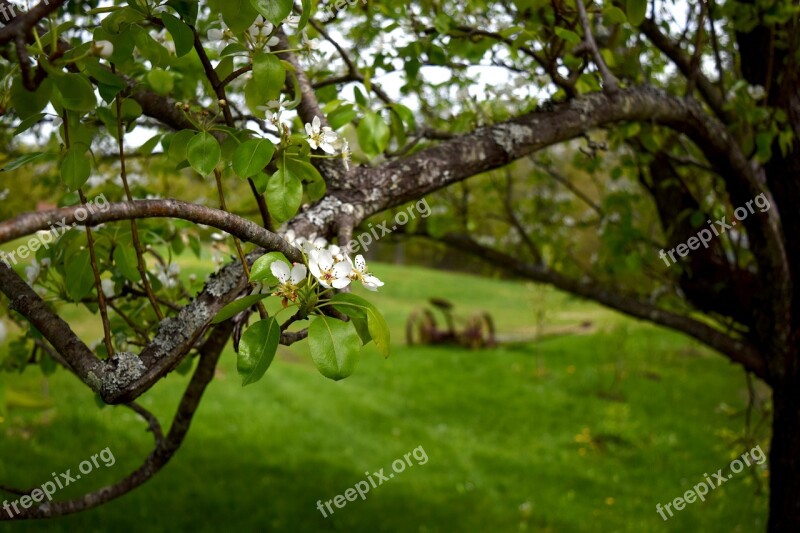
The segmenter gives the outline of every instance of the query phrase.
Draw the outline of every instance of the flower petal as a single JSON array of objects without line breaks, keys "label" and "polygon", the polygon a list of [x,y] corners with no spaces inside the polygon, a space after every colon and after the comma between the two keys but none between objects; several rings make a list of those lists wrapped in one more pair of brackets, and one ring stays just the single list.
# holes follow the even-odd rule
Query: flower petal
[{"label": "flower petal", "polygon": [[291,277],[290,277],[292,285],[297,285],[303,281],[306,277],[307,273],[307,269],[305,265],[300,263],[296,263],[293,267],[291,271]]},{"label": "flower petal", "polygon": [[372,285],[376,287],[384,286],[384,282],[383,282],[376,277],[368,274],[368,275],[363,276],[363,282],[366,286],[367,284]]},{"label": "flower petal", "polygon": [[335,278],[344,278],[349,276],[352,271],[352,267],[348,262],[344,261],[336,264],[333,268],[332,273]]},{"label": "flower petal", "polygon": [[334,260],[329,250],[320,250],[317,255],[317,262],[321,271],[330,271],[334,264]]},{"label": "flower petal", "polygon": [[359,272],[364,273],[366,272],[366,262],[362,254],[355,257],[355,267]]},{"label": "flower petal", "polygon": [[290,276],[290,268],[288,264],[283,261],[276,261],[271,264],[270,268],[272,273],[282,284],[284,284],[289,280]]},{"label": "flower petal", "polygon": [[337,289],[342,289],[346,287],[351,283],[350,279],[345,277],[345,278],[334,279],[332,283],[333,287]]}]

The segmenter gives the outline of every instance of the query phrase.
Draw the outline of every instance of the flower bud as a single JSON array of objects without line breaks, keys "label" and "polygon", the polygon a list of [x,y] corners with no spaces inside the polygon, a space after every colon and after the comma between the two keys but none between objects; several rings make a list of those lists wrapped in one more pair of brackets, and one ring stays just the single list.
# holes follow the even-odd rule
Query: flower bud
[{"label": "flower bud", "polygon": [[109,41],[105,40],[98,41],[94,41],[92,47],[92,52],[96,55],[103,58],[107,59],[113,54],[114,48],[113,44]]}]

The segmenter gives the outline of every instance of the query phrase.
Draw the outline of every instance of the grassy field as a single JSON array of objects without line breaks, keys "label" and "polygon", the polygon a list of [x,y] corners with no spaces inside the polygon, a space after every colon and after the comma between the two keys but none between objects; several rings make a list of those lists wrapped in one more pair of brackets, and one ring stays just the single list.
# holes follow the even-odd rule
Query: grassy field
[{"label": "grassy field", "polygon": [[[753,466],[666,522],[655,512],[656,504],[670,501],[744,451],[732,441],[743,432],[746,395],[744,372],[685,337],[640,323],[557,292],[528,285],[408,267],[372,265],[386,285],[374,300],[386,314],[393,332],[393,355],[385,361],[370,347],[353,377],[338,383],[324,379],[313,367],[303,344],[282,349],[263,381],[243,389],[236,373],[234,353],[228,349],[201,406],[185,444],[165,470],[135,492],[97,510],[44,523],[0,524],[2,531],[199,531],[222,530],[402,532],[503,531],[761,531],[766,523],[766,469]],[[38,485],[108,447],[117,459],[113,466],[99,469],[57,494],[57,499],[74,496],[126,476],[150,450],[151,439],[140,420],[124,408],[98,408],[91,393],[62,371],[47,380],[34,368],[21,375],[3,375],[7,409],[0,425],[0,483],[21,486]],[[403,347],[405,316],[432,295],[455,301],[458,315],[486,309],[494,315],[499,332],[507,336],[530,337],[538,315],[548,328],[564,329],[591,320],[590,331],[474,351],[450,347]],[[316,501],[332,499],[382,467],[389,474],[393,461],[421,446],[429,460],[411,467],[325,519],[316,508]],[[166,423],[188,378],[172,374],[141,400]]]}]

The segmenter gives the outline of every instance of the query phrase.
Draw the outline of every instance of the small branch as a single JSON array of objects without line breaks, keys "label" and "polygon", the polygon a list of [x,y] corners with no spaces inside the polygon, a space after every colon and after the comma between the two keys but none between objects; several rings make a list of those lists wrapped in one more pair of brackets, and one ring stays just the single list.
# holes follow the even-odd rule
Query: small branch
[{"label": "small branch", "polygon": [[0,521],[52,518],[68,515],[94,508],[123,496],[146,482],[159,472],[171,459],[182,444],[189,429],[193,417],[208,385],[214,377],[215,369],[221,353],[229,338],[232,327],[230,320],[215,327],[200,349],[200,361],[182,397],[168,434],[165,438],[157,421],[149,412],[135,404],[127,405],[146,419],[156,440],[156,446],[141,466],[125,478],[113,485],[105,487],[72,500],[57,502],[48,502],[23,510],[18,514],[10,518],[8,513],[0,513]]},{"label": "small branch", "polygon": [[[214,172],[220,204],[220,208],[224,211],[228,212],[225,199],[222,182],[222,175],[218,168],[214,168]],[[249,281],[250,277],[250,270],[243,250],[239,238],[233,237],[236,250],[245,274]],[[262,320],[266,319],[268,315],[263,302],[258,302],[257,306]],[[255,287],[255,282],[250,282],[251,287]]]},{"label": "small branch", "polygon": [[308,329],[306,328],[297,332],[285,332],[281,333],[281,337],[280,344],[287,346],[290,346],[295,343],[303,340],[308,337]]},{"label": "small branch", "polygon": [[[114,353],[109,322],[106,298],[103,291],[95,248],[93,234],[91,227],[86,226],[86,233],[88,248],[90,255],[90,261],[94,278],[98,301],[98,307],[100,312],[104,335],[104,341],[108,358],[112,357]],[[86,206],[87,201],[82,189],[79,188],[78,191],[82,206]],[[65,121],[65,131],[66,129],[66,119]]]},{"label": "small branch", "polygon": [[604,88],[611,96],[619,92],[619,85],[617,80],[608,68],[596,44],[583,0],[576,0],[580,21],[584,31],[584,38],[593,55],[594,61],[600,72],[603,80]]},{"label": "small branch", "polygon": [[[210,60],[203,46],[196,28],[192,27],[194,38],[194,48],[199,57],[206,76],[219,102],[227,126],[234,128],[235,124],[227,100],[225,84],[220,81],[219,77]],[[268,229],[273,229],[273,224],[264,195],[259,192],[251,177],[247,180],[253,195],[259,208],[264,227]]]},{"label": "small branch", "polygon": [[[349,73],[348,77],[353,81],[364,83],[365,79],[347,53],[339,43],[333,39],[327,31],[318,23],[312,19],[308,21],[323,37],[334,46],[348,68]],[[392,105],[394,103],[385,91],[376,83],[372,82],[370,85],[372,90],[382,101],[388,105]]]},{"label": "small branch", "polygon": [[164,440],[164,434],[158,419],[149,411],[134,401],[124,405],[132,410],[142,417],[147,422],[149,427],[149,431],[153,434],[156,447],[160,446]]},{"label": "small branch", "polygon": [[[147,277],[147,270],[143,255],[143,251],[136,222],[133,218],[130,222],[133,243],[137,259],[137,269],[140,275],[145,291],[158,320],[163,319],[163,314],[158,304],[154,293]],[[127,201],[131,202],[133,199],[127,178],[126,159],[124,148],[124,133],[122,125],[122,107],[121,96],[118,94],[115,99],[117,114],[117,130],[119,154],[119,158],[121,169],[121,178]],[[115,72],[115,68],[112,64],[112,72]]]},{"label": "small branch", "polygon": [[[86,227],[86,234],[91,266],[94,278],[98,301],[98,307],[100,312],[104,335],[104,341],[107,355],[109,358],[114,354],[106,303],[101,281],[91,228]],[[68,151],[70,147],[69,124],[68,113],[64,108],[62,115],[64,130],[64,143]],[[87,200],[81,188],[77,188],[81,204],[85,208]]]},{"label": "small branch", "polygon": [[[46,18],[63,4],[65,0],[45,0],[40,2],[26,13],[16,15],[11,21],[6,23],[0,30],[0,46],[20,37],[27,37],[32,29],[42,20]],[[13,14],[19,9],[9,2],[2,1],[5,9]]]}]

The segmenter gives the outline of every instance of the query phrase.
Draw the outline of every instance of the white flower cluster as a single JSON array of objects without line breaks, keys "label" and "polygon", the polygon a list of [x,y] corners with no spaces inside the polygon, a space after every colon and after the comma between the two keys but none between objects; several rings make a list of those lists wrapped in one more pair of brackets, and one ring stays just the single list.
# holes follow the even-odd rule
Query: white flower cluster
[{"label": "white flower cluster", "polygon": [[[296,236],[294,230],[288,230],[284,237],[290,245],[302,250],[308,256],[308,267],[311,273],[324,288],[342,289],[348,286],[351,282],[360,281],[365,289],[375,292],[380,287],[384,285],[382,281],[370,273],[365,260],[362,255],[357,255],[354,262],[344,250],[336,245],[330,244],[323,238],[312,235],[310,239]],[[302,278],[306,275],[305,267],[297,264],[291,272],[291,278],[295,277],[294,269],[302,266]],[[280,268],[283,274],[289,273],[288,266],[284,264]],[[281,278],[273,268],[273,273],[276,277]]]},{"label": "white flower cluster", "polygon": [[340,156],[343,161],[345,167],[349,172],[349,164],[351,154],[348,141],[327,126],[322,127],[320,118],[315,116],[311,123],[306,123],[305,128],[307,136],[307,141],[312,149],[319,149],[331,155],[335,155],[338,149],[340,152]]},{"label": "white flower cluster", "polygon": [[173,288],[177,286],[180,272],[180,266],[176,263],[172,263],[167,266],[159,264],[155,266],[157,272],[156,277],[163,286],[167,288]]},{"label": "white flower cluster", "polygon": [[25,267],[25,272],[27,281],[30,286],[34,286],[40,277],[43,269],[48,268],[51,264],[50,258],[43,258],[41,263],[35,259],[31,262],[31,264]]},{"label": "white flower cluster", "polygon": [[[279,39],[276,33],[276,26],[259,15],[254,22],[246,31],[244,35],[245,43],[249,46],[251,50],[269,53],[273,48],[279,44]],[[216,26],[208,30],[207,34],[208,40],[212,43],[216,44],[217,51],[221,53],[228,45],[236,41],[236,37],[224,22],[221,13],[218,18],[218,22],[213,23]],[[285,24],[291,27],[297,27],[299,23],[300,17],[296,15],[290,15],[280,24]]]}]

